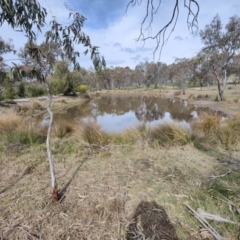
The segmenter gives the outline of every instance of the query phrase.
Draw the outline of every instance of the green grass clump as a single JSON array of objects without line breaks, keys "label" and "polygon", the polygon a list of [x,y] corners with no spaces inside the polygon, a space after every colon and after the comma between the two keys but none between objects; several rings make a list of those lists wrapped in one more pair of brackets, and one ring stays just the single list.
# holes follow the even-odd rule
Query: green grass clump
[{"label": "green grass clump", "polygon": [[89,144],[106,145],[110,142],[110,138],[108,134],[102,131],[98,125],[94,122],[82,122],[81,125],[81,129],[80,129],[82,137],[83,137],[84,141],[88,142]]},{"label": "green grass clump", "polygon": [[167,124],[156,126],[158,127],[153,128],[150,135],[153,140],[157,140],[158,141],[160,145],[169,146],[173,146],[191,144],[194,142],[194,135],[188,130],[178,124],[171,123],[167,123]]},{"label": "green grass clump", "polygon": [[31,145],[37,143],[41,143],[45,141],[45,136],[46,134],[38,127],[33,123],[26,121],[21,117],[17,114],[17,112],[12,109],[8,111],[1,115],[0,124],[0,133],[2,137],[2,139],[6,139],[6,143],[18,143],[26,145]]}]

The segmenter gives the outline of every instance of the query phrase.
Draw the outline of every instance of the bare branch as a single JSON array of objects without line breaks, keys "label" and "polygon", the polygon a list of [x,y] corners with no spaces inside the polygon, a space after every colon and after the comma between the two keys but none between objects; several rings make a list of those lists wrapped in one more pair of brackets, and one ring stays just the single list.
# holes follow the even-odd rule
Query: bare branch
[{"label": "bare branch", "polygon": [[[153,1],[155,0],[146,0],[146,12],[141,23],[140,29],[140,33],[136,41],[143,41],[144,43],[148,40],[152,39],[152,40],[156,39],[156,46],[153,52],[154,57],[159,49],[159,61],[160,59],[162,50],[164,45],[174,30],[176,26],[178,20],[179,12],[179,0],[175,0],[175,3],[172,11],[172,15],[169,21],[155,34],[151,35],[151,29],[154,19],[154,15],[157,14],[162,2],[159,0]],[[197,0],[184,0],[184,7],[188,9],[187,24],[188,28],[192,30],[192,34],[198,30],[198,16],[200,8],[199,4],[198,4]],[[142,0],[130,0],[126,6],[125,15],[130,7],[130,6],[134,7],[142,4]],[[148,27],[144,30],[148,30],[148,36],[145,36],[143,30],[146,23]],[[167,30],[172,26],[169,34],[167,36]],[[196,6],[196,10],[192,9]]]}]

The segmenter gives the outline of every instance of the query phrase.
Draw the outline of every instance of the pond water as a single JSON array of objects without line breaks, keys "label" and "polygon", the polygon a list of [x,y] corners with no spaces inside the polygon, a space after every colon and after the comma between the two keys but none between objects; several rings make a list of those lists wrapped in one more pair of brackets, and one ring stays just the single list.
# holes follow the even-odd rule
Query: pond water
[{"label": "pond water", "polygon": [[129,128],[137,126],[144,123],[150,126],[154,126],[162,123],[176,121],[183,125],[187,128],[190,127],[188,123],[191,119],[198,118],[201,109],[197,109],[192,105],[188,104],[188,102],[184,100],[171,99],[167,99],[151,96],[147,96],[113,95],[108,96],[103,96],[97,99],[92,100],[81,105],[66,109],[64,112],[54,114],[55,122],[59,119],[73,119],[76,121],[80,120],[89,121],[96,121],[104,131],[112,133],[120,132]]}]

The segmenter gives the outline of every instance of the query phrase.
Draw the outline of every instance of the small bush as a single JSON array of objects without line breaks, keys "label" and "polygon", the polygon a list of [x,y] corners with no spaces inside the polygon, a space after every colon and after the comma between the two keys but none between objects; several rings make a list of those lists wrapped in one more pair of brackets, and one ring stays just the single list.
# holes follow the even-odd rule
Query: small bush
[{"label": "small bush", "polygon": [[76,91],[81,93],[82,94],[87,93],[89,89],[88,90],[88,86],[84,85],[81,85],[77,87],[76,90]]},{"label": "small bush", "polygon": [[26,83],[22,82],[18,85],[18,90],[17,94],[20,98],[24,98],[26,94],[25,84]]},{"label": "small bush", "polygon": [[31,96],[33,97],[37,97],[41,96],[46,95],[46,91],[44,87],[39,86],[35,86],[33,85],[29,87],[28,90],[29,91]]},{"label": "small bush", "polygon": [[51,88],[54,94],[58,94],[63,93],[65,92],[67,88],[67,84],[66,79],[54,79],[51,83]]}]

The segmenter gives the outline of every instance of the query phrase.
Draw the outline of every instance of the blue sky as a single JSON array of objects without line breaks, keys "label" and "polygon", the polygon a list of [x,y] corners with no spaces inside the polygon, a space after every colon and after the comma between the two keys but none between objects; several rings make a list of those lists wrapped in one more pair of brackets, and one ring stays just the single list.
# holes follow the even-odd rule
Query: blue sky
[{"label": "blue sky", "polygon": [[[64,6],[64,1],[73,9],[77,10],[87,18],[83,31],[90,36],[92,43],[100,47],[101,54],[105,57],[108,67],[127,66],[134,68],[139,62],[158,60],[159,54],[157,53],[153,59],[153,51],[156,45],[156,41],[147,41],[144,46],[142,42],[136,42],[135,39],[139,36],[140,26],[146,10],[144,2],[139,6],[130,7],[126,15],[125,12],[126,6],[129,0],[43,0],[39,0],[42,6],[46,7],[50,14],[47,20],[48,23],[51,19],[51,15],[56,16],[59,22],[66,22],[68,17],[68,12]],[[187,26],[187,11],[183,6],[185,0],[179,0],[180,12],[178,21],[176,27],[164,47],[161,56],[161,61],[169,64],[174,62],[175,58],[192,57],[203,47],[199,35],[192,35]],[[234,15],[240,13],[240,0],[221,0],[199,1],[200,5],[199,22],[199,29],[203,29],[206,24],[210,23],[214,16],[218,13],[224,26],[228,22],[229,18]],[[175,0],[162,0],[162,3],[152,25],[152,33],[155,32],[168,21],[171,16],[173,7]],[[14,31],[6,25],[1,26],[0,36],[5,40],[12,39],[16,49],[18,49],[23,46],[26,40],[22,33]],[[81,66],[88,68],[92,66],[89,56],[82,56],[79,60]],[[42,33],[38,33],[38,43],[42,42],[44,38]],[[83,53],[83,48],[77,45],[77,49]],[[5,59],[14,58],[10,54],[5,57]]]}]

